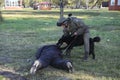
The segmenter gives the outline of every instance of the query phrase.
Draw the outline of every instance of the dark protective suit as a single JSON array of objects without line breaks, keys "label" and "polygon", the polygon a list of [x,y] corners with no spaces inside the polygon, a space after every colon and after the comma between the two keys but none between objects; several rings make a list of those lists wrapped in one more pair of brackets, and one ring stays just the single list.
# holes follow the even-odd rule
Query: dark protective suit
[{"label": "dark protective suit", "polygon": [[64,60],[62,57],[62,53],[60,49],[59,50],[58,46],[54,45],[47,45],[45,46],[44,46],[40,48],[39,49],[36,54],[36,60],[39,60],[40,61],[42,65],[41,64],[41,68],[44,68],[48,66],[49,65],[50,65],[56,68],[67,70],[69,70],[66,64],[66,63],[71,61],[67,60]]}]

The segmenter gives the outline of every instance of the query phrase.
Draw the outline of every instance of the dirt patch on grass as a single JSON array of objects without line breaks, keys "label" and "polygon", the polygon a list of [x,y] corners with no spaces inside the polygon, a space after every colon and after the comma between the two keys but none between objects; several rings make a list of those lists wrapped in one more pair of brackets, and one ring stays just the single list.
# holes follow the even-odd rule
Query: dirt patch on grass
[{"label": "dirt patch on grass", "polygon": [[0,71],[0,75],[4,76],[2,77],[8,80],[28,80],[26,78],[18,74],[12,73],[13,72],[4,71]]},{"label": "dirt patch on grass", "polygon": [[10,63],[14,61],[10,58],[8,57],[7,57],[0,57],[0,64]]}]

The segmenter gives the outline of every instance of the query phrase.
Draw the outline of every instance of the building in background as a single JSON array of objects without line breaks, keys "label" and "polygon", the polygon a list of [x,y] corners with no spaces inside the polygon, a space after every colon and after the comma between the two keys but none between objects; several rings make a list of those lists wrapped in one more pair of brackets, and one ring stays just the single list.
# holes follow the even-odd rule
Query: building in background
[{"label": "building in background", "polygon": [[38,3],[34,3],[33,5],[33,9],[36,10],[51,10],[51,3],[49,2],[42,2]]},{"label": "building in background", "polygon": [[41,2],[40,5],[39,9],[40,7],[40,10],[51,10],[51,3],[49,2]]},{"label": "building in background", "polygon": [[5,9],[22,9],[23,5],[22,7],[22,1],[24,0],[5,0]]},{"label": "building in background", "polygon": [[120,12],[120,0],[109,0],[109,10],[119,10]]}]

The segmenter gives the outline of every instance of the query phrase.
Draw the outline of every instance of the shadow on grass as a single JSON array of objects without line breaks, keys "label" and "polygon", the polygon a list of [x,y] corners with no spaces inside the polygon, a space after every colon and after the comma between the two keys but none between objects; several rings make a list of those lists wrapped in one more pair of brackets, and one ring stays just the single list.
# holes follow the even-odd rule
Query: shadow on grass
[{"label": "shadow on grass", "polygon": [[[36,11],[32,10],[30,11],[20,10],[22,11],[14,10],[4,10],[3,13],[6,14],[18,14],[29,15],[55,15],[59,16],[59,11],[51,11],[53,10],[47,11]],[[80,11],[82,12],[78,11],[66,11],[64,12],[65,14],[63,15],[69,15],[67,14],[71,13],[76,16],[80,16],[85,15],[90,16],[93,17],[91,16],[96,16],[100,15],[100,12],[92,11],[87,12],[89,11]],[[50,17],[51,16],[49,16],[49,17]]]},{"label": "shadow on grass", "polygon": [[108,26],[108,25],[104,27],[91,27],[92,30],[98,30],[104,32],[115,31],[119,31],[120,29],[120,27],[118,26]]}]

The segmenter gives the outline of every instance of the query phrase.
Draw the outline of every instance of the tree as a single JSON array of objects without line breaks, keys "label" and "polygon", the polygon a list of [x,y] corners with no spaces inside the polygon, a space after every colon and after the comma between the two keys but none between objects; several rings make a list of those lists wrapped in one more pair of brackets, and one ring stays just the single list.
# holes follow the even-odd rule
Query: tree
[{"label": "tree", "polygon": [[81,4],[81,0],[76,0],[76,8],[80,8]]},{"label": "tree", "polygon": [[93,6],[90,8],[93,9],[96,5],[96,4],[100,2],[100,0],[95,0]]},{"label": "tree", "polygon": [[102,3],[103,2],[107,1],[106,2],[110,0],[95,0],[94,1],[94,3],[91,8],[92,9],[97,5],[101,5]]},{"label": "tree", "polygon": [[64,14],[64,10],[63,7],[64,9],[63,1],[64,0],[60,0],[60,18],[62,18]]},{"label": "tree", "polygon": [[[60,0],[51,0],[51,2],[55,4],[60,6]],[[62,1],[64,6],[68,4],[68,0],[64,0]]]},{"label": "tree", "polygon": [[0,22],[4,21],[3,20],[1,9],[1,6],[2,2],[0,2]]},{"label": "tree", "polygon": [[3,21],[2,12],[0,10],[0,22],[2,22]]}]

